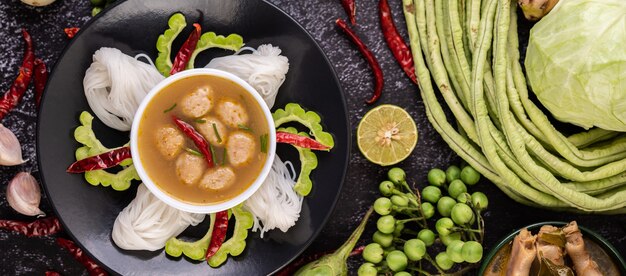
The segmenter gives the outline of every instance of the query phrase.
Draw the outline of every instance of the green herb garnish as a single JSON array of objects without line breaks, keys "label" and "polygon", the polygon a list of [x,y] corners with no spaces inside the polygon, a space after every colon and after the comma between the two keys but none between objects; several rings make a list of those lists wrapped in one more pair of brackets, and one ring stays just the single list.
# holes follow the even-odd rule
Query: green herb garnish
[{"label": "green herb garnish", "polygon": [[238,128],[242,130],[251,132],[253,133],[254,131],[250,128],[247,126],[242,124],[238,124]]},{"label": "green herb garnish", "polygon": [[264,134],[260,136],[260,142],[261,152],[266,153],[267,153],[268,139],[268,134]]},{"label": "green herb garnish", "polygon": [[211,157],[215,160],[215,152],[213,147],[210,143],[209,145],[209,148],[211,153]]},{"label": "green herb garnish", "polygon": [[193,149],[189,148],[185,148],[186,151],[191,154],[202,157],[203,155],[203,154]]},{"label": "green herb garnish", "polygon": [[174,103],[171,107],[163,111],[165,112],[162,113],[167,113],[173,110],[177,105],[177,103]]},{"label": "green herb garnish", "polygon": [[194,121],[197,123],[202,123],[200,124],[206,123],[206,120],[204,119],[195,119]]},{"label": "green herb garnish", "polygon": [[218,143],[222,143],[222,140],[220,135],[217,129],[217,127],[215,123],[213,123],[212,126],[217,139]]}]

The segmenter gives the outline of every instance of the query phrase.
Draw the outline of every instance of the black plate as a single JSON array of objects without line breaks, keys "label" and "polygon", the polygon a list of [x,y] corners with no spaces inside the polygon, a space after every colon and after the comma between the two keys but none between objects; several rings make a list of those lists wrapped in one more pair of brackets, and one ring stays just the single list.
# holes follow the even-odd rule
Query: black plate
[{"label": "black plate", "polygon": [[[92,256],[111,271],[119,274],[163,275],[217,274],[244,275],[255,275],[272,273],[296,257],[313,241],[331,214],[341,189],[346,171],[350,145],[349,126],[345,101],[337,78],[327,58],[313,39],[300,25],[273,5],[262,1],[204,0],[173,1],[169,0],[130,0],[118,4],[85,26],[66,49],[52,72],[41,108],[37,142],[40,168],[45,189],[51,202],[68,233]],[[318,154],[319,164],[312,176],[314,183],[313,192],[306,198],[298,224],[286,233],[276,230],[269,233],[261,240],[257,234],[249,235],[247,248],[241,256],[231,258],[221,267],[212,270],[206,263],[193,263],[185,259],[168,258],[162,250],[154,252],[121,250],[114,245],[111,238],[111,230],[118,213],[135,197],[136,185],[127,191],[117,192],[108,187],[90,186],[81,175],[66,174],[65,170],[74,160],[74,151],[79,145],[73,138],[73,131],[79,125],[78,116],[82,110],[90,110],[84,96],[82,80],[94,52],[102,46],[115,47],[128,54],[146,53],[154,59],[156,55],[155,44],[158,36],[166,29],[169,16],[175,12],[183,12],[189,25],[175,42],[174,49],[178,49],[190,31],[192,22],[199,21],[204,30],[222,34],[239,33],[248,46],[256,47],[264,43],[271,43],[280,47],[290,62],[290,70],[279,94],[275,108],[290,102],[296,102],[321,114],[326,127],[335,136],[336,145],[332,152]],[[128,141],[128,134],[111,130],[95,119],[95,132],[107,147],[119,146]],[[227,54],[219,49],[201,54],[195,64],[206,64],[212,57]],[[279,147],[278,156],[297,162],[297,152],[287,147]],[[201,237],[206,228],[197,227],[187,230],[184,235]]]}]

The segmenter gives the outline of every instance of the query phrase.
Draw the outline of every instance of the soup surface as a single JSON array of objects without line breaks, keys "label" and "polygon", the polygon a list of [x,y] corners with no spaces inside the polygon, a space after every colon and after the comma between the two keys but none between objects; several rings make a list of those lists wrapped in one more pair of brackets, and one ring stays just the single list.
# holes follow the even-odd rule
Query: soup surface
[{"label": "soup surface", "polygon": [[[141,160],[147,174],[161,190],[182,201],[197,205],[216,204],[230,199],[240,194],[252,184],[259,174],[267,158],[267,145],[268,125],[262,109],[252,96],[241,86],[230,80],[216,76],[199,75],[181,79],[169,85],[155,95],[147,106],[139,123],[138,132],[138,149]],[[189,124],[209,142],[213,153],[214,167],[209,169],[208,163],[192,140],[174,124],[173,115]]]}]

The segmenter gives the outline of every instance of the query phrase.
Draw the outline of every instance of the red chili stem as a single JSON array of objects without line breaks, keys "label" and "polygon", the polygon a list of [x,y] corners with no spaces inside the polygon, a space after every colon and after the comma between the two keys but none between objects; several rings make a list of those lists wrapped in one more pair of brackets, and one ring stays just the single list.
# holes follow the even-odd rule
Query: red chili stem
[{"label": "red chili stem", "polygon": [[59,220],[55,217],[47,217],[30,222],[26,222],[11,220],[0,220],[0,229],[4,229],[23,234],[29,237],[41,236],[45,236],[52,235],[57,233],[62,230]]},{"label": "red chili stem", "polygon": [[35,99],[37,107],[41,106],[40,105],[41,98],[43,94],[48,78],[48,72],[45,64],[42,59],[37,58],[34,62],[34,79],[35,95]]},{"label": "red chili stem", "polygon": [[18,104],[23,97],[31,80],[34,64],[34,53],[32,39],[26,29],[22,29],[22,34],[26,45],[22,64],[19,70],[19,74],[12,84],[8,92],[5,93],[0,100],[0,121]]},{"label": "red chili stem", "polygon": [[[326,252],[320,252],[305,256],[299,258],[294,261],[278,272],[275,276],[289,276],[294,275],[296,271],[304,265],[310,262],[318,259],[326,255],[333,253],[331,250]],[[350,257],[362,254],[363,250],[364,250],[365,246],[359,246],[352,251],[349,255]]]},{"label": "red chili stem", "polygon": [[399,33],[394,23],[388,2],[387,0],[379,0],[379,14],[382,32],[386,42],[394,57],[409,78],[417,85],[417,79],[415,73],[414,64],[411,52],[404,40]]},{"label": "red chili stem", "polygon": [[373,54],[361,40],[356,34],[353,30],[351,30],[344,20],[340,19],[336,19],[336,24],[347,36],[357,47],[357,48],[367,61],[373,72],[375,77],[375,84],[373,96],[365,102],[368,104],[372,104],[377,101],[380,97],[382,93],[384,82],[383,73],[381,68],[378,62]]},{"label": "red chili stem", "polygon": [[216,219],[209,246],[206,253],[206,260],[208,261],[219,249],[222,245],[225,239],[228,227],[228,211],[227,210],[216,213]]},{"label": "red chili stem", "polygon": [[73,38],[76,34],[78,31],[79,33],[80,28],[76,27],[71,27],[69,28],[64,28],[64,31],[66,35],[69,39]]},{"label": "red chili stem", "polygon": [[197,23],[193,23],[194,29],[177,54],[174,60],[172,68],[169,75],[173,75],[185,69],[196,46],[201,34],[201,26]]},{"label": "red chili stem", "polygon": [[331,148],[324,145],[314,139],[296,134],[278,131],[276,134],[276,143],[284,143],[289,144],[303,148],[315,150],[323,150],[327,151]]},{"label": "red chili stem", "polygon": [[356,0],[341,0],[341,3],[344,9],[348,15],[349,21],[350,21],[352,25],[356,25]]},{"label": "red chili stem", "polygon": [[67,239],[61,238],[57,238],[56,241],[58,245],[68,250],[70,254],[86,268],[90,276],[105,276],[109,274],[90,258],[86,255],[84,253],[73,241]]},{"label": "red chili stem", "polygon": [[213,168],[215,165],[212,154],[211,154],[209,142],[191,125],[173,115],[172,118],[176,126],[189,138],[193,141],[196,146],[204,156],[209,168]]},{"label": "red chili stem", "polygon": [[128,146],[119,148],[103,153],[99,155],[88,157],[84,159],[79,160],[70,165],[67,170],[68,173],[82,173],[88,171],[104,169],[110,168],[120,164],[124,160],[131,158],[131,153],[130,148]]}]

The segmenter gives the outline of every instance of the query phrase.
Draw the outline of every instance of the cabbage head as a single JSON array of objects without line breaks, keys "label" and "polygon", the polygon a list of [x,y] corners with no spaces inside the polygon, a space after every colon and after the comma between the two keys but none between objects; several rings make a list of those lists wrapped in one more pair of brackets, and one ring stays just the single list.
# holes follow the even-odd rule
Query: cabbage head
[{"label": "cabbage head", "polygon": [[554,9],[536,24],[531,30],[525,62],[525,66],[530,86],[540,101],[552,114],[556,119],[583,127],[587,129],[596,126],[607,130],[626,131],[626,0],[561,0]]}]

